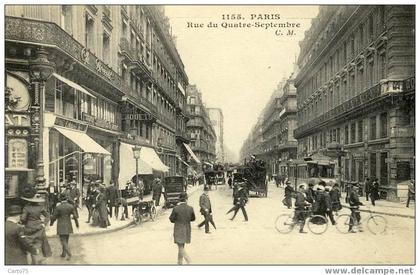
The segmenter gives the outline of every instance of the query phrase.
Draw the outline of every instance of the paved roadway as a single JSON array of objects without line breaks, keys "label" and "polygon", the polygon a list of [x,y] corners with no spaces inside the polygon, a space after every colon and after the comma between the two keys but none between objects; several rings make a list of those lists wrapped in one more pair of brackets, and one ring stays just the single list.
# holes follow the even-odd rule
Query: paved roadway
[{"label": "paved roadway", "polygon": [[[268,198],[251,198],[247,208],[250,221],[245,223],[241,211],[233,222],[225,212],[232,206],[231,190],[225,186],[219,186],[218,191],[214,190],[209,192],[212,203],[217,230],[212,229],[212,234],[204,234],[204,228],[198,230],[197,225],[203,219],[199,212],[198,203],[201,191],[197,191],[190,196],[189,203],[195,210],[197,221],[193,223],[192,242],[186,249],[192,260],[192,264],[414,264],[414,219],[386,216],[389,225],[386,234],[377,236],[366,230],[362,233],[352,234],[341,234],[331,225],[323,235],[299,234],[297,228],[289,234],[285,235],[279,234],[274,227],[275,218],[281,213],[291,212],[280,203],[284,193],[282,188],[277,188],[270,183]],[[172,236],[173,226],[168,219],[171,210],[167,210],[159,216],[155,222],[147,222],[141,225],[127,228],[116,232],[99,235],[72,238],[70,244],[74,255],[73,259],[68,262],[59,257],[60,250],[58,240],[54,238],[51,242],[55,256],[47,261],[51,264],[176,264],[177,249]],[[349,212],[347,208],[342,212]],[[362,218],[367,214],[362,213]]]}]

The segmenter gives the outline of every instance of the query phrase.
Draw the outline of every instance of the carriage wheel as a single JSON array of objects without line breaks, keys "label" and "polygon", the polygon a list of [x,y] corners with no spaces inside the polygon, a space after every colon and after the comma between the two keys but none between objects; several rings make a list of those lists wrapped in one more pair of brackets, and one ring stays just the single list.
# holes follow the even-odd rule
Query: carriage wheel
[{"label": "carriage wheel", "polygon": [[155,221],[155,219],[157,215],[157,211],[155,206],[153,205],[150,210],[150,217],[152,221]]},{"label": "carriage wheel", "polygon": [[136,207],[133,212],[133,220],[136,225],[139,225],[141,222],[141,216],[139,211],[137,207]]}]

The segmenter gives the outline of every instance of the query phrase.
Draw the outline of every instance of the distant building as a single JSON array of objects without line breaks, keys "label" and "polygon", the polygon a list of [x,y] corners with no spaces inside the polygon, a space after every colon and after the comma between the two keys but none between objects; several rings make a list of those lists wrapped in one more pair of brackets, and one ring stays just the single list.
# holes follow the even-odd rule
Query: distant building
[{"label": "distant building", "polygon": [[221,163],[225,163],[224,144],[224,119],[222,110],[219,108],[207,108],[209,115],[210,119],[215,130],[216,136],[216,161]]},{"label": "distant building", "polygon": [[216,133],[213,127],[206,109],[203,103],[201,94],[195,84],[187,86],[187,112],[190,119],[187,123],[187,130],[190,140],[190,145],[192,150],[198,158],[205,166],[215,162],[216,158],[216,152],[215,148],[216,138]]}]

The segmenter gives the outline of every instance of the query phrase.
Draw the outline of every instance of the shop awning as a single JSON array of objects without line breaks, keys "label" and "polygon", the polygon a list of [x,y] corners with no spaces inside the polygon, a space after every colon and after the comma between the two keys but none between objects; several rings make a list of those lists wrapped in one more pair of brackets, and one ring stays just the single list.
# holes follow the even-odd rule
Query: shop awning
[{"label": "shop awning", "polygon": [[[120,160],[119,164],[120,168],[118,180],[119,185],[120,189],[124,189],[126,185],[127,181],[131,180],[135,176],[136,172],[136,162],[134,158],[132,149],[134,146],[126,143],[120,142],[120,147],[119,156]],[[149,175],[153,174],[152,166],[140,159],[138,161],[138,171],[140,175]]]},{"label": "shop awning", "polygon": [[180,161],[188,167],[190,167],[190,165],[184,161],[181,157],[177,156],[179,157],[177,157],[179,160]]},{"label": "shop awning", "polygon": [[54,127],[54,128],[81,148],[84,152],[91,153],[96,153],[100,154],[111,155],[110,152],[109,152],[91,138],[86,133],[78,131],[65,128],[58,127]]},{"label": "shop awning", "polygon": [[73,88],[82,92],[94,98],[97,98],[93,95],[88,91],[84,88],[78,84],[56,73],[53,73],[53,76],[59,80],[65,83]]},{"label": "shop awning", "polygon": [[188,152],[197,164],[200,164],[201,163],[197,156],[195,154],[189,146],[188,144],[183,143],[184,146]]},{"label": "shop awning", "polygon": [[164,164],[163,163],[153,148],[142,146],[140,153],[140,159],[147,163],[155,170],[163,172],[167,172],[169,171],[169,167]]}]

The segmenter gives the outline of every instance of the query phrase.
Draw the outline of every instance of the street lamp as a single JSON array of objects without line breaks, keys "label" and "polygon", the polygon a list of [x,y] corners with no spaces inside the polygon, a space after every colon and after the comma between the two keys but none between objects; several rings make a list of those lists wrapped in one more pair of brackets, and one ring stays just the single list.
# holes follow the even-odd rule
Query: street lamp
[{"label": "street lamp", "polygon": [[[133,155],[136,161],[136,187],[139,188],[139,184],[138,171],[138,161],[140,157],[141,146],[135,145],[136,146],[132,147],[133,153]],[[140,194],[141,199],[142,198],[142,194]],[[142,192],[142,190],[139,191]]]}]

